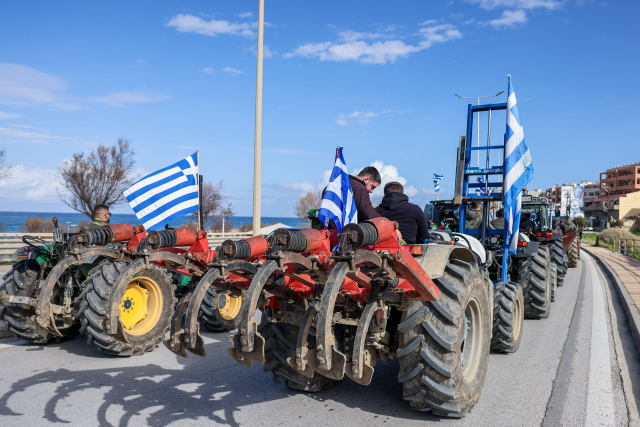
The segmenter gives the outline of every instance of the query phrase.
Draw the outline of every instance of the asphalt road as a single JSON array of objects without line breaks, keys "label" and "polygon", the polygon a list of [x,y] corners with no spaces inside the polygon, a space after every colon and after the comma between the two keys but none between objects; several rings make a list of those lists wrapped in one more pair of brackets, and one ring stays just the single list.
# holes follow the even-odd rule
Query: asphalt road
[{"label": "asphalt road", "polygon": [[622,311],[615,309],[619,301],[593,261],[585,253],[578,268],[569,270],[548,320],[525,320],[521,348],[513,355],[491,354],[486,383],[479,402],[466,418],[459,420],[440,419],[428,413],[412,411],[402,397],[402,389],[397,381],[398,363],[378,363],[372,384],[365,387],[346,379],[332,389],[316,394],[297,392],[272,382],[270,373],[263,372],[261,364],[249,369],[238,364],[227,354],[228,334],[209,334],[205,337],[207,357],[180,358],[162,347],[141,357],[115,359],[103,356],[79,337],[70,342],[46,346],[30,346],[20,342],[0,341],[0,418],[2,426],[43,425],[57,423],[76,425],[152,426],[216,424],[233,425],[330,425],[334,426],[423,425],[427,422],[459,426],[508,425],[527,426],[550,425],[639,425],[637,406],[640,356],[626,330]]}]

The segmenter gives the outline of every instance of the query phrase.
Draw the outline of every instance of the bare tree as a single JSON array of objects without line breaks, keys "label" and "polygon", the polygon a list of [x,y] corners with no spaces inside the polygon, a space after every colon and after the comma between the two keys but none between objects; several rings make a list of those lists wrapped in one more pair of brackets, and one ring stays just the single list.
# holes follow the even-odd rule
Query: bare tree
[{"label": "bare tree", "polygon": [[52,218],[48,218],[44,220],[40,217],[36,217],[32,218],[28,217],[20,227],[20,232],[36,233],[39,232],[54,232],[55,228]]},{"label": "bare tree", "polygon": [[[223,200],[225,196],[223,193],[223,181],[221,181],[215,185],[207,182],[203,182],[202,189],[202,210],[204,218],[204,224],[208,224],[209,220],[223,211]],[[198,212],[191,214],[197,218]]]},{"label": "bare tree", "polygon": [[10,166],[5,164],[6,151],[4,150],[0,150],[0,179],[6,178],[10,176],[11,168]]},{"label": "bare tree", "polygon": [[309,210],[314,209],[320,208],[321,201],[322,197],[322,192],[315,193],[309,192],[304,196],[299,199],[295,204],[294,209],[295,216],[302,221],[309,222],[308,215]]},{"label": "bare tree", "polygon": [[121,138],[112,148],[100,144],[95,151],[91,152],[88,156],[83,153],[75,153],[72,159],[60,166],[58,173],[63,188],[58,188],[59,197],[63,202],[76,211],[84,214],[91,218],[92,212],[95,206],[102,204],[112,207],[124,202],[123,191],[135,181],[136,177],[131,174],[134,163],[134,153],[128,141]]}]

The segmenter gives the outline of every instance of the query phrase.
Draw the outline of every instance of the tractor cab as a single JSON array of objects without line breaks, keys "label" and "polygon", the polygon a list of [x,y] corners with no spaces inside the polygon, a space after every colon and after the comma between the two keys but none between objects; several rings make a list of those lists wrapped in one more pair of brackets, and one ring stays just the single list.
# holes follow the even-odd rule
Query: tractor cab
[{"label": "tractor cab", "polygon": [[424,212],[425,220],[433,226],[433,228],[447,229],[454,232],[457,232],[459,227],[460,210],[460,206],[454,205],[453,200],[435,200],[425,205]]}]

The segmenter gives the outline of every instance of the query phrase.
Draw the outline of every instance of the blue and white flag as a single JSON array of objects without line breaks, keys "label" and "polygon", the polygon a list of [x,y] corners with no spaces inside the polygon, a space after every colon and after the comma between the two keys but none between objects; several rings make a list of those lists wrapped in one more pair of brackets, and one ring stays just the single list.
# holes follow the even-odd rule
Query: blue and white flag
[{"label": "blue and white flag", "polygon": [[439,182],[443,179],[443,175],[437,175],[434,169],[434,175],[433,180],[436,194],[439,193],[440,189]]},{"label": "blue and white flag", "polygon": [[174,164],[147,175],[127,189],[123,193],[138,218],[143,224],[146,230],[154,230],[159,229],[174,219],[199,209],[198,184],[198,158],[197,152]]},{"label": "blue and white flag", "polygon": [[509,74],[508,87],[507,116],[506,121],[507,142],[505,147],[504,198],[504,209],[505,227],[507,234],[505,243],[508,247],[509,253],[516,254],[520,220],[522,191],[533,177],[533,171],[531,155],[525,143],[524,133],[519,115],[515,93],[511,82],[511,78]]},{"label": "blue and white flag", "polygon": [[[479,196],[486,196],[487,194],[485,187],[484,186],[482,187],[476,188],[476,195]],[[481,184],[485,184],[485,180],[484,176],[480,175],[478,175],[477,178],[477,183]]]},{"label": "blue and white flag", "polygon": [[339,233],[345,225],[351,223],[357,223],[357,209],[349,178],[348,170],[343,157],[342,152],[343,147],[336,148],[336,154],[334,166],[329,183],[325,191],[322,199],[318,217],[326,227],[331,219],[336,226]]}]

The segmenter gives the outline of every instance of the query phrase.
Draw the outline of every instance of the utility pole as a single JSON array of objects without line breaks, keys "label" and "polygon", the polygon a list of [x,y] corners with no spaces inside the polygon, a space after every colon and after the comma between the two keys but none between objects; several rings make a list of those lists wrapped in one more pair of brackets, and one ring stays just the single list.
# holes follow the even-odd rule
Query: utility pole
[{"label": "utility pole", "polygon": [[259,14],[258,35],[257,58],[257,76],[256,99],[255,129],[254,150],[254,183],[253,206],[253,236],[259,235],[261,222],[261,138],[262,116],[262,87],[263,65],[263,43],[264,21],[264,0],[259,0]]}]

